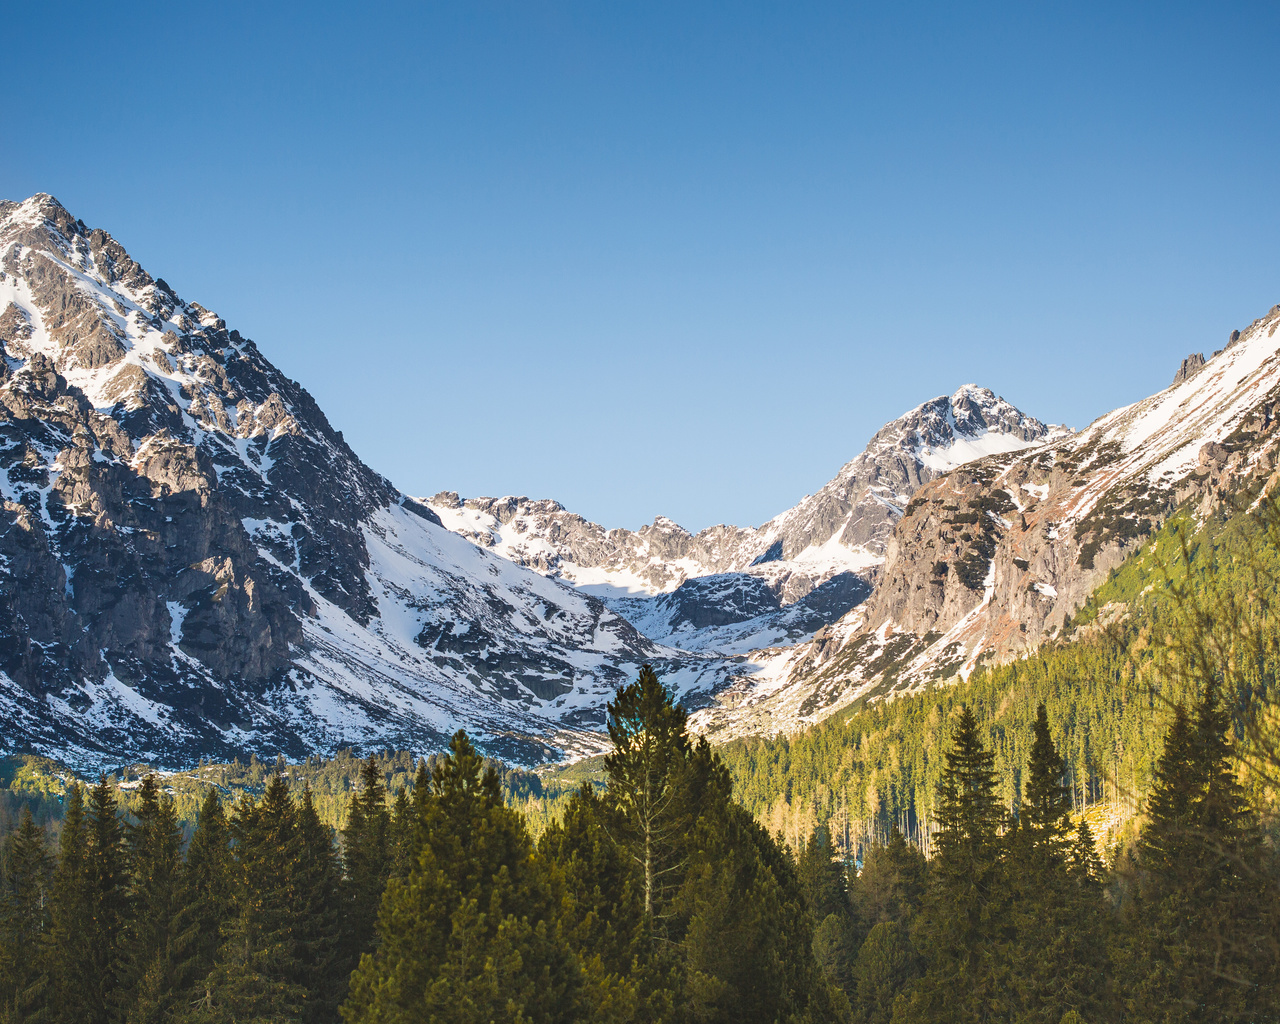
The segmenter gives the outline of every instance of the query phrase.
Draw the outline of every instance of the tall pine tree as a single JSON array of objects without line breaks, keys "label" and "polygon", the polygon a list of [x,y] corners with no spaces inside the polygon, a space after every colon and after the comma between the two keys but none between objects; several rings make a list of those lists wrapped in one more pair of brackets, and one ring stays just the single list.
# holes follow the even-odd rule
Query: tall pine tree
[{"label": "tall pine tree", "polygon": [[1065,765],[1052,740],[1045,705],[1039,704],[1017,827],[1008,833],[1009,922],[1012,930],[1009,946],[1008,999],[1016,1020],[1057,1024],[1065,1011],[1072,1010],[1096,1020],[1104,1007],[1107,967],[1102,905],[1096,887],[1079,885],[1071,870],[1070,792],[1064,784]]},{"label": "tall pine tree", "polygon": [[91,1019],[93,994],[98,985],[90,949],[94,928],[94,910],[91,898],[88,872],[89,826],[85,812],[83,786],[73,782],[66,793],[66,809],[59,841],[58,856],[50,891],[50,924],[41,952],[41,960],[46,969],[46,988],[50,1019],[58,1024],[78,1024]]},{"label": "tall pine tree", "polygon": [[665,934],[672,896],[679,885],[688,852],[687,842],[693,817],[691,809],[694,781],[688,777],[690,746],[686,729],[687,715],[673,700],[649,665],[642,667],[637,682],[622,687],[607,707],[607,727],[614,750],[605,758],[609,799],[618,845],[639,871],[641,900],[647,928],[655,937]]},{"label": "tall pine tree", "polygon": [[[351,797],[346,825],[342,831],[344,879],[342,889],[343,919],[341,948],[339,954],[344,970],[349,974],[359,962],[360,956],[373,948],[378,908],[392,867],[391,830],[391,815],[386,805],[386,792],[382,771],[375,757],[371,755],[362,763],[359,778],[360,789]],[[407,807],[399,806],[396,814],[406,814]]]},{"label": "tall pine tree", "polygon": [[88,984],[86,1024],[107,1024],[113,1014],[117,983],[115,970],[121,934],[126,922],[128,910],[128,866],[124,827],[120,815],[114,787],[104,774],[89,793],[87,802],[85,872],[87,887],[88,911],[86,944]]},{"label": "tall pine tree", "polygon": [[41,944],[48,926],[48,904],[52,865],[44,829],[34,823],[29,808],[24,808],[18,831],[6,837],[0,862],[2,877],[0,888],[0,1020],[14,1022],[29,1019],[43,1001],[44,987],[41,982]]},{"label": "tall pine tree", "polygon": [[925,976],[915,984],[902,1007],[903,1021],[937,1024],[944,1022],[983,1022],[1003,1015],[1008,1009],[1007,891],[1000,836],[1007,817],[995,793],[994,755],[983,747],[972,711],[966,706],[958,718],[946,767],[938,787],[935,817],[941,827],[933,840],[936,854],[930,867],[928,891],[916,927],[917,940],[930,962]]},{"label": "tall pine tree", "polygon": [[1280,979],[1266,942],[1267,887],[1258,869],[1264,858],[1262,835],[1237,779],[1230,735],[1230,714],[1222,705],[1215,682],[1211,679],[1203,689],[1193,718],[1178,706],[1157,769],[1138,846],[1138,887],[1127,917],[1130,938],[1122,961],[1127,973],[1126,1009],[1135,1021],[1213,1020],[1226,1022],[1256,1020],[1277,1009],[1274,991]]},{"label": "tall pine tree", "polygon": [[390,880],[379,914],[380,941],[372,955],[365,955],[351,980],[351,993],[341,1012],[349,1024],[516,1022],[536,1024],[574,1020],[578,1013],[579,979],[577,965],[557,927],[556,906],[544,861],[537,857],[521,816],[504,806],[495,770],[483,768],[483,761],[463,732],[451,740],[450,753],[432,776],[429,794],[416,800],[422,815],[418,830],[420,846],[406,878]]},{"label": "tall pine tree", "polygon": [[148,773],[139,789],[140,804],[135,821],[126,827],[129,882],[128,913],[122,929],[116,970],[119,987],[115,995],[116,1018],[131,1024],[157,1024],[168,1016],[178,985],[174,956],[175,921],[179,908],[182,833],[172,799],[160,797],[157,776]]},{"label": "tall pine tree", "polygon": [[179,909],[175,923],[175,941],[176,985],[183,1005],[190,1006],[205,995],[207,978],[212,970],[224,930],[233,913],[232,858],[228,825],[218,791],[211,786],[205,794],[182,868]]}]

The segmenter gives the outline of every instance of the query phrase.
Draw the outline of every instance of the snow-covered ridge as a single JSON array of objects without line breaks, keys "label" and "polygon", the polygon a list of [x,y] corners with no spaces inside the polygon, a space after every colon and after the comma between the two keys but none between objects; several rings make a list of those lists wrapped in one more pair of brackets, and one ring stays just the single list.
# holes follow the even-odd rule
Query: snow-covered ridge
[{"label": "snow-covered ridge", "polygon": [[895,533],[877,589],[866,603],[755,677],[745,675],[696,716],[699,726],[720,736],[741,735],[744,729],[793,729],[822,718],[852,701],[884,698],[967,677],[983,659],[1009,660],[1051,638],[1116,566],[1135,551],[1173,509],[1190,501],[1205,515],[1249,481],[1273,479],[1280,460],[1280,304],[1247,327],[1207,361],[1197,355],[1185,360],[1171,388],[1105,415],[1077,434],[1011,454],[990,454],[922,487]]},{"label": "snow-covered ridge", "polygon": [[985,389],[971,384],[914,408],[878,431],[866,448],[821,489],[759,527],[717,526],[692,534],[664,516],[640,530],[608,529],[569,511],[556,501],[515,497],[463,499],[451,491],[423,499],[447,527],[504,557],[612,600],[670,593],[688,579],[724,573],[759,573],[767,564],[775,577],[785,569],[793,578],[782,599],[787,604],[840,573],[850,572],[873,578],[896,519],[921,483],[964,463],[995,453],[1011,452],[1071,435],[1065,428],[1046,426]]},{"label": "snow-covered ridge", "polygon": [[655,644],[594,597],[472,545],[361,463],[304,390],[274,368],[253,343],[143,271],[107,233],[86,228],[48,195],[0,205],[0,553],[0,713],[9,724],[2,742],[12,749],[35,749],[87,767],[138,759],[177,767],[203,756],[394,745],[422,751],[438,748],[455,728],[466,727],[493,753],[524,761],[599,748],[603,705],[617,686],[650,661],[690,700],[719,688],[742,659]]}]

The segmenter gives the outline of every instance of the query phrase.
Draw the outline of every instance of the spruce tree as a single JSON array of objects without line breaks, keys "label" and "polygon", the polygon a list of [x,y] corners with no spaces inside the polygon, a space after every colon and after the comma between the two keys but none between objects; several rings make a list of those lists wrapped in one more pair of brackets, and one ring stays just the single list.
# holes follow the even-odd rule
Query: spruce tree
[{"label": "spruce tree", "polygon": [[[729,779],[721,766],[713,761],[715,770],[695,826],[694,849],[676,905],[685,924],[681,944],[684,984],[679,1002],[689,1007],[694,1020],[727,1020],[768,1024],[781,1020],[838,1021],[847,1018],[848,1004],[843,993],[827,979],[813,954],[813,929],[793,860],[746,811],[732,800]],[[714,760],[704,738],[696,749]]]},{"label": "spruce tree", "polygon": [[1135,1020],[1253,1021],[1275,1010],[1276,965],[1268,947],[1268,885],[1258,869],[1265,856],[1261,833],[1237,778],[1230,735],[1230,712],[1222,706],[1216,683],[1212,679],[1203,687],[1193,718],[1177,707],[1157,769],[1138,846],[1138,891],[1128,916],[1131,939],[1124,958],[1129,980],[1127,1008]]},{"label": "spruce tree", "polygon": [[0,888],[0,1020],[15,1021],[30,1019],[42,1000],[44,987],[41,983],[40,945],[48,927],[48,904],[52,865],[44,829],[34,823],[29,808],[24,807],[18,830],[5,838],[3,852],[3,882]]},{"label": "spruce tree", "polygon": [[[415,843],[417,813],[406,789],[402,787],[397,791],[391,808],[388,847],[388,877],[403,877],[409,869],[412,850],[416,848]],[[425,787],[430,784],[424,780],[421,784]]]},{"label": "spruce tree", "polygon": [[797,874],[814,929],[813,940],[813,954],[827,977],[847,993],[852,991],[852,964],[856,949],[856,931],[846,886],[845,870],[836,858],[827,827],[821,824],[814,827],[797,862]]},{"label": "spruce tree", "polygon": [[211,786],[206,792],[182,867],[178,914],[175,923],[175,958],[178,988],[186,1005],[191,1005],[206,994],[205,982],[213,968],[223,931],[233,912],[232,857],[228,825],[217,790]]},{"label": "spruce tree", "polygon": [[865,852],[861,873],[849,879],[850,892],[862,938],[878,923],[897,922],[909,927],[920,908],[925,895],[928,862],[918,848],[909,843],[895,825],[886,843],[871,845]]},{"label": "spruce tree", "polygon": [[93,994],[97,986],[90,946],[94,930],[94,907],[91,899],[88,870],[89,848],[89,824],[86,819],[83,786],[73,782],[66,793],[66,809],[59,841],[58,857],[50,888],[50,925],[41,949],[41,961],[46,967],[49,1016],[57,1024],[77,1024],[91,1019]]},{"label": "spruce tree", "polygon": [[584,783],[568,801],[561,820],[550,825],[539,841],[538,852],[556,867],[562,896],[561,926],[572,949],[577,951],[583,971],[584,1002],[597,1020],[624,1022],[661,1019],[671,1013],[669,982],[665,975],[655,973],[656,966],[650,953],[640,896],[640,877],[633,862],[613,843],[606,822],[609,809],[590,783]]},{"label": "spruce tree", "polygon": [[302,1020],[310,998],[315,998],[298,980],[304,973],[295,932],[298,911],[293,881],[304,858],[296,808],[282,779],[277,775],[271,778],[260,802],[244,795],[237,805],[229,827],[235,848],[232,870],[234,898],[233,914],[224,928],[214,967],[183,1020],[196,1024],[210,1024],[243,1020],[281,1022]]},{"label": "spruce tree", "polygon": [[1104,982],[1107,973],[1101,904],[1095,887],[1079,885],[1071,873],[1070,794],[1064,783],[1065,765],[1052,740],[1044,703],[1038,708],[1026,777],[1027,782],[1016,828],[1008,833],[1007,879],[1009,900],[1008,987],[1006,998],[1017,1020],[1055,1024],[1066,1010],[1075,1010],[1091,1020],[1100,1014],[1105,999]]},{"label": "spruce tree", "polygon": [[665,935],[672,896],[678,887],[688,851],[687,842],[693,818],[691,807],[696,784],[688,775],[690,747],[686,729],[687,717],[649,665],[642,667],[637,682],[622,687],[607,707],[607,727],[614,749],[605,759],[611,815],[618,844],[639,871],[641,900],[647,927],[654,938]]},{"label": "spruce tree", "polygon": [[150,1024],[164,1020],[173,1002],[178,984],[173,944],[179,904],[182,834],[172,799],[160,797],[157,776],[148,773],[139,789],[140,803],[135,822],[126,827],[129,883],[128,914],[122,929],[116,971],[119,988],[116,993],[117,1018],[132,1024]]},{"label": "spruce tree", "polygon": [[545,863],[537,856],[520,815],[504,806],[496,772],[488,767],[461,731],[451,741],[449,754],[431,778],[429,794],[414,800],[423,810],[418,832],[420,846],[406,878],[390,880],[379,914],[379,942],[372,955],[366,954],[351,979],[351,993],[341,1012],[347,1022],[442,1022],[530,1022],[534,1024],[574,1020],[578,1012],[579,978],[576,963],[556,925],[556,907]]},{"label": "spruce tree", "polygon": [[983,747],[972,711],[966,706],[959,716],[937,794],[936,819],[941,827],[933,839],[936,854],[930,866],[928,891],[915,929],[929,963],[925,976],[913,986],[901,1009],[906,1022],[982,1022],[1007,1012],[1008,972],[1007,888],[1003,869],[1000,833],[1007,816],[995,794],[994,755]]},{"label": "spruce tree", "polygon": [[856,998],[857,1019],[865,1024],[890,1024],[896,1000],[920,974],[920,960],[911,943],[907,928],[897,921],[883,920],[874,925],[859,950],[853,969]]},{"label": "spruce tree", "polygon": [[[375,757],[371,755],[361,765],[359,790],[351,797],[347,822],[342,832],[344,877],[342,889],[343,916],[340,958],[347,974],[358,964],[360,955],[373,949],[378,908],[391,870],[392,856],[391,815],[386,805],[386,792],[381,769]],[[407,808],[401,807],[397,812],[402,815]]]},{"label": "spruce tree", "polygon": [[304,790],[297,817],[299,859],[289,880],[294,918],[292,929],[297,952],[298,971],[297,982],[307,994],[302,1017],[304,1024],[334,1020],[351,970],[338,962],[340,898],[339,894],[340,874],[331,829],[319,820],[309,785]]},{"label": "spruce tree", "polygon": [[114,787],[104,774],[90,792],[87,803],[85,873],[87,885],[88,914],[86,942],[88,983],[86,1024],[105,1024],[112,1016],[117,984],[115,970],[121,934],[128,912],[128,869],[124,827],[119,815]]}]

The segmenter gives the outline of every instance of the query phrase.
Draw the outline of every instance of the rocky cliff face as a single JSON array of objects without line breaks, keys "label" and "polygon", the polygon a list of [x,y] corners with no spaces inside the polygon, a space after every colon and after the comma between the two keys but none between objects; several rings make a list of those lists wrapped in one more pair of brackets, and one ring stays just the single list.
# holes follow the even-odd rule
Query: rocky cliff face
[{"label": "rocky cliff face", "polygon": [[43,751],[85,765],[141,757],[163,765],[250,751],[300,753],[344,744],[391,743],[426,750],[460,725],[473,729],[494,751],[528,759],[576,743],[574,728],[598,723],[605,697],[644,660],[662,663],[678,686],[712,688],[726,664],[655,645],[598,600],[488,554],[441,528],[434,512],[404,497],[358,459],[304,389],[281,374],[248,339],[138,266],[112,237],[77,220],[50,196],[0,205],[0,483],[0,710],[2,747]]},{"label": "rocky cliff face", "polygon": [[555,501],[512,497],[463,499],[449,491],[423,500],[451,530],[509,560],[598,596],[652,639],[687,650],[738,656],[759,649],[796,644],[847,613],[871,592],[894,524],[917,487],[951,468],[990,453],[1019,450],[1044,439],[1070,434],[1025,415],[987,389],[970,385],[925,403],[879,430],[865,450],[823,488],[759,528],[719,525],[693,534],[662,516],[638,531],[605,528],[567,510]]},{"label": "rocky cliff face", "polygon": [[449,491],[424,500],[450,529],[514,562],[573,583],[608,599],[669,593],[693,578],[729,573],[754,575],[786,606],[838,574],[853,573],[869,584],[874,578],[894,526],[911,496],[923,483],[952,468],[994,452],[1011,452],[1070,432],[1030,418],[988,390],[968,384],[949,397],[940,395],[880,429],[865,449],[820,490],[760,527],[715,526],[693,534],[663,516],[638,531],[607,529],[563,508],[555,501],[512,497],[463,499]]},{"label": "rocky cliff face", "polygon": [[1242,476],[1272,473],[1277,442],[1276,413],[1280,406],[1279,305],[1242,332],[1233,332],[1231,344],[1162,393],[1103,417],[1076,436],[1020,452],[987,456],[924,485],[910,502],[889,543],[879,585],[864,606],[817,634],[813,642],[772,659],[753,678],[745,676],[698,718],[704,728],[727,735],[766,727],[775,719],[789,727],[818,719],[845,703],[967,676],[980,659],[1006,660],[1032,649],[1054,633],[1116,566],[1132,553],[1172,510],[1188,500],[1211,506],[1225,487],[1234,490]]}]

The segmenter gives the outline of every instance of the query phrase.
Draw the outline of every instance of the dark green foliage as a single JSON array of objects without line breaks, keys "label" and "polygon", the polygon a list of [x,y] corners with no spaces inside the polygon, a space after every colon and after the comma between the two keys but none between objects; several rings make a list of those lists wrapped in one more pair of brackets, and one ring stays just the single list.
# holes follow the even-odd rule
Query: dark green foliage
[{"label": "dark green foliage", "polygon": [[623,687],[608,706],[608,729],[614,750],[604,761],[609,779],[608,800],[619,848],[639,872],[641,901],[647,927],[654,936],[664,935],[671,912],[671,898],[679,885],[688,853],[687,842],[694,817],[694,780],[689,777],[691,762],[685,712],[671,700],[652,669],[645,665],[636,683]]},{"label": "dark green foliage", "polygon": [[48,1012],[51,1019],[59,1024],[72,1024],[89,1019],[91,993],[100,986],[93,974],[88,949],[93,912],[90,898],[87,869],[88,851],[88,824],[85,817],[83,787],[74,783],[67,793],[67,805],[59,842],[58,860],[51,884],[50,899],[50,924],[42,947],[42,959],[47,969]]},{"label": "dark green foliage", "polygon": [[28,1018],[39,1003],[42,992],[39,944],[48,925],[48,903],[52,864],[44,830],[35,824],[29,809],[24,809],[19,829],[6,838],[0,860],[0,1020],[22,1020]]},{"label": "dark green foliage", "polygon": [[[346,826],[342,831],[344,879],[342,889],[344,916],[339,960],[347,974],[358,964],[361,955],[372,950],[379,903],[390,873],[392,861],[392,817],[386,803],[386,791],[380,766],[372,756],[363,763],[360,776],[361,790],[352,796]],[[397,808],[397,815],[406,814],[407,806]]]},{"label": "dark green foliage", "polygon": [[174,927],[175,988],[187,1006],[205,994],[205,982],[213,968],[223,930],[231,917],[234,900],[232,869],[233,865],[228,824],[217,792],[211,788],[207,793],[182,866],[179,908]]},{"label": "dark green foliage", "polygon": [[1263,869],[1268,855],[1255,819],[1235,773],[1229,732],[1230,718],[1212,680],[1198,699],[1193,718],[1178,706],[1160,759],[1137,854],[1137,895],[1130,906],[1125,1007],[1133,1019],[1144,1021],[1206,1020],[1241,1021],[1261,1019],[1280,1010],[1276,996],[1274,878]]},{"label": "dark green foliage", "polygon": [[180,965],[175,959],[182,862],[181,852],[182,836],[172,799],[160,798],[157,777],[148,774],[140,787],[141,802],[135,822],[126,827],[129,879],[128,910],[122,926],[116,972],[119,986],[114,997],[117,1018],[133,1024],[152,1024],[166,1019],[178,988]]},{"label": "dark green foliage", "polygon": [[1056,1024],[1067,1009],[1082,1013],[1087,1020],[1098,1018],[1106,998],[1107,962],[1105,952],[1104,909],[1096,887],[1097,858],[1087,824],[1082,821],[1072,846],[1069,791],[1064,785],[1064,763],[1053,742],[1043,704],[1038,709],[1025,790],[1017,825],[1006,837],[1006,873],[1008,889],[1008,987],[1006,998],[1017,1020]]},{"label": "dark green foliage", "polygon": [[336,930],[336,863],[329,830],[321,824],[305,793],[301,805],[295,804],[279,775],[271,779],[260,802],[242,798],[231,821],[230,834],[235,846],[230,869],[234,901],[211,972],[197,990],[186,1019],[200,1022],[250,1019],[308,1021],[330,1020],[337,993],[332,967]]},{"label": "dark green foliage", "polygon": [[814,828],[797,862],[797,872],[802,892],[814,926],[813,951],[816,961],[830,980],[843,990],[850,991],[852,965],[857,949],[857,930],[847,889],[845,869],[838,859],[826,828],[820,825]]},{"label": "dark green foliage", "polygon": [[927,892],[915,927],[916,943],[929,963],[924,977],[912,987],[904,1012],[908,1021],[985,1021],[1009,984],[1006,953],[1008,933],[1007,889],[1000,834],[1007,817],[996,797],[992,754],[982,746],[973,712],[964,707],[956,723],[944,773],[937,794],[937,820],[940,827],[934,842],[936,854],[929,868]]},{"label": "dark green foliage", "polygon": [[117,986],[115,967],[121,933],[127,919],[128,907],[128,869],[124,827],[119,817],[115,790],[104,775],[90,792],[87,803],[84,872],[87,902],[86,909],[84,946],[88,960],[86,967],[87,980],[85,1024],[106,1024],[110,1017]]},{"label": "dark green foliage", "polygon": [[348,1022],[511,1021],[569,1021],[575,1016],[580,983],[577,965],[554,921],[555,902],[548,874],[519,816],[503,805],[496,771],[486,768],[463,732],[451,742],[450,755],[433,770],[429,794],[419,800],[418,850],[406,878],[389,881],[378,920],[380,942],[372,955],[365,955],[351,980],[351,993],[341,1012]]},{"label": "dark green foliage", "polygon": [[861,872],[851,887],[851,898],[864,934],[879,923],[890,922],[910,924],[922,904],[926,889],[926,860],[918,847],[908,844],[900,831],[895,828],[886,843],[873,845],[867,851]]},{"label": "dark green foliage", "polygon": [[858,1019],[866,1024],[888,1024],[893,1017],[894,1005],[898,998],[919,975],[921,968],[920,959],[912,945],[905,927],[896,921],[882,921],[873,927],[861,947],[853,969]]},{"label": "dark green foliage", "polygon": [[601,1021],[630,1021],[658,1015],[652,1004],[660,987],[660,964],[655,964],[644,923],[639,874],[634,864],[611,838],[607,825],[610,810],[592,786],[583,785],[570,800],[560,823],[553,823],[538,843],[539,853],[553,865],[559,876],[562,893],[561,927],[572,948],[577,951],[583,974],[584,999]]}]

